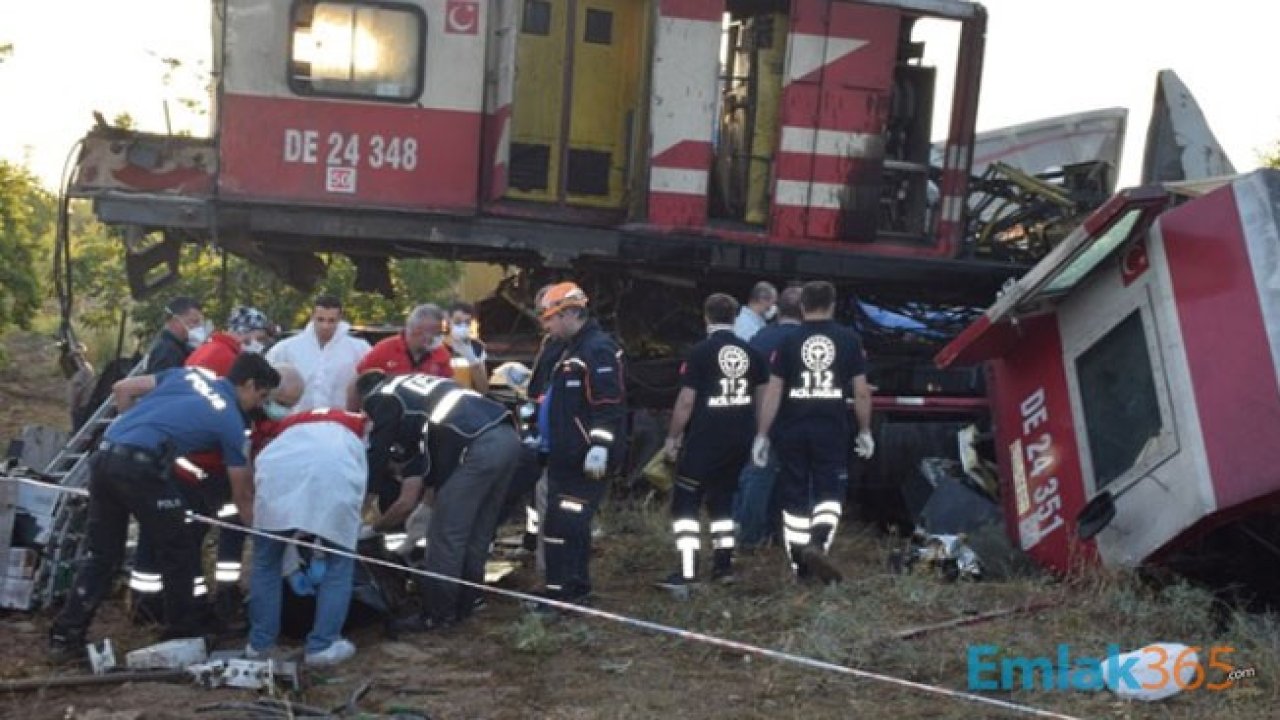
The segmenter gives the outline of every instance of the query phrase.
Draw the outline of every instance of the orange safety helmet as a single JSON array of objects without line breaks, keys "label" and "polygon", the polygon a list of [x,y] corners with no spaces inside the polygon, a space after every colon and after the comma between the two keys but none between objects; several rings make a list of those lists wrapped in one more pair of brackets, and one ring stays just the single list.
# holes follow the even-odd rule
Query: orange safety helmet
[{"label": "orange safety helmet", "polygon": [[542,299],[541,316],[544,320],[549,318],[565,308],[572,307],[587,308],[588,298],[579,286],[571,282],[564,282],[555,285],[548,289]]}]

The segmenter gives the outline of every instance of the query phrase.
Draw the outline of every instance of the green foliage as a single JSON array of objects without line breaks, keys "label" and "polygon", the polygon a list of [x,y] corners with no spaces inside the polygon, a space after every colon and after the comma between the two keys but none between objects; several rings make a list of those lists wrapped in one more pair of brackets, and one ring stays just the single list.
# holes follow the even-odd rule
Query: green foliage
[{"label": "green foliage", "polygon": [[40,306],[41,298],[41,287],[35,272],[35,263],[40,253],[41,242],[47,243],[52,234],[55,200],[25,168],[0,160],[0,332],[12,326],[28,328]]},{"label": "green foliage", "polygon": [[391,261],[393,298],[354,291],[356,269],[346,256],[337,254],[324,257],[328,271],[313,291],[305,292],[289,286],[268,269],[233,255],[226,257],[225,288],[222,284],[224,253],[215,248],[194,244],[183,245],[178,280],[141,301],[131,300],[124,268],[124,242],[118,233],[95,220],[87,203],[73,203],[71,221],[73,280],[76,302],[76,323],[90,332],[118,328],[124,311],[137,344],[146,342],[163,320],[165,303],[175,295],[189,295],[204,301],[206,315],[220,328],[232,306],[251,305],[265,312],[271,320],[286,329],[301,327],[307,321],[314,296],[333,293],[343,301],[347,318],[357,325],[400,324],[409,307],[422,301],[448,302],[459,270],[456,263],[417,259]]},{"label": "green foliage", "polygon": [[1271,149],[1262,156],[1261,162],[1264,167],[1276,169],[1280,169],[1280,140],[1273,145]]},{"label": "green foliage", "polygon": [[12,55],[14,47],[12,43],[0,44],[0,63],[2,63]]}]

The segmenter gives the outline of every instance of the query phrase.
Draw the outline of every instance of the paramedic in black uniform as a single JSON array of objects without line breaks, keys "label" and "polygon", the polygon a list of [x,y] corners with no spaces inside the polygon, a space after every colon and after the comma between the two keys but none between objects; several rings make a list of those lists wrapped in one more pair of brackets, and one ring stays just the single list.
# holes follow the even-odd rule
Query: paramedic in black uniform
[{"label": "paramedic in black uniform", "polygon": [[779,460],[779,488],[782,510],[784,543],[798,578],[813,574],[826,583],[841,581],[842,577],[826,558],[842,513],[842,489],[846,486],[849,433],[847,399],[852,391],[858,432],[854,452],[866,460],[875,452],[871,429],[871,391],[866,379],[866,358],[857,333],[834,322],[835,288],[827,281],[811,281],[802,287],[801,304],[805,322],[774,353],[770,361],[771,377],[762,401],[751,459],[760,467],[766,464],[771,443]]},{"label": "paramedic in black uniform", "polygon": [[713,550],[712,581],[731,582],[735,532],[731,509],[738,478],[749,458],[755,423],[755,406],[769,377],[764,359],[734,333],[733,324],[739,305],[731,296],[716,292],[704,301],[704,316],[708,337],[694,346],[680,369],[680,391],[676,400],[664,450],[669,460],[677,462],[672,498],[673,531],[682,567],[659,585],[674,590],[696,581],[701,541],[700,509],[705,499]]}]

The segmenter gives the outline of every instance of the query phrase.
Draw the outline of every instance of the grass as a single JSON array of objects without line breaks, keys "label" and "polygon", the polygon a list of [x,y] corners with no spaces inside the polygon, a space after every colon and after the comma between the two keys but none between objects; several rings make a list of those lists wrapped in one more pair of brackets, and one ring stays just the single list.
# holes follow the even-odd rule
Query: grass
[{"label": "grass", "polygon": [[[1180,580],[1158,586],[1134,573],[1089,569],[1066,581],[1038,575],[997,582],[946,582],[931,574],[892,574],[885,560],[899,542],[862,527],[844,527],[832,555],[846,573],[847,582],[830,588],[795,584],[778,549],[739,559],[741,583],[732,587],[704,586],[683,602],[647,587],[675,563],[666,509],[649,504],[631,507],[615,506],[605,513],[606,550],[593,565],[606,610],[623,601],[628,615],[834,663],[959,690],[968,688],[968,646],[994,645],[997,657],[1054,657],[1060,644],[1068,645],[1072,656],[1103,658],[1113,646],[1126,653],[1154,642],[1178,642],[1202,648],[1200,661],[1207,664],[1210,647],[1233,648],[1223,656],[1238,667],[1253,667],[1257,675],[1221,692],[1190,691],[1153,705],[1124,703],[1108,692],[1068,692],[1016,689],[991,695],[1080,716],[1199,718],[1207,716],[1273,717],[1280,695],[1275,679],[1280,671],[1280,621],[1273,615],[1250,614],[1220,603],[1209,590]],[[912,718],[964,711],[966,704],[897,692],[884,714]],[[1051,603],[1048,609],[1012,615],[974,625],[936,630],[906,641],[893,636],[901,630],[1034,603]],[[534,646],[563,649],[574,644],[573,626],[601,627],[599,623],[578,621],[542,629]],[[658,646],[692,654],[696,663],[708,663],[727,654],[722,650],[659,637]],[[788,676],[789,670],[757,658],[749,662],[767,666],[766,677]],[[809,675],[813,682],[842,683],[838,676]],[[1212,671],[1207,681],[1221,680],[1219,671]]]}]

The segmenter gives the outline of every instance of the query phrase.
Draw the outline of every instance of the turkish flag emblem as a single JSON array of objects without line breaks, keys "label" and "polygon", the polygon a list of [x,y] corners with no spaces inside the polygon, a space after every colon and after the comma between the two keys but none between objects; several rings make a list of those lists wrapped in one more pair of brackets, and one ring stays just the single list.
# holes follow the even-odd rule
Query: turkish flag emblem
[{"label": "turkish flag emblem", "polygon": [[1139,238],[1121,255],[1120,268],[1123,285],[1127,287],[1144,274],[1149,267],[1149,261],[1144,238]]},{"label": "turkish flag emblem", "polygon": [[465,34],[474,35],[478,34],[480,21],[479,0],[448,0],[446,4],[446,15],[445,32],[453,34]]}]

